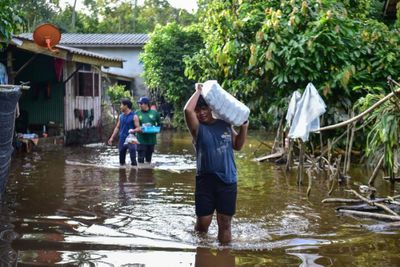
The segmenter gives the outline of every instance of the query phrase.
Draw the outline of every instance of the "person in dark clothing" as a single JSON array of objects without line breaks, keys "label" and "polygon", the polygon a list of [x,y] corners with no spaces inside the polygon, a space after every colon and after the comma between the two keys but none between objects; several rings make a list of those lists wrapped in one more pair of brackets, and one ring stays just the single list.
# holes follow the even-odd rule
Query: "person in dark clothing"
[{"label": "person in dark clothing", "polygon": [[240,150],[244,144],[247,135],[248,121],[241,125],[238,134],[230,124],[222,120],[213,118],[211,109],[207,104],[201,95],[202,85],[196,83],[196,91],[189,99],[184,108],[184,115],[187,126],[193,138],[196,151],[196,159],[197,167],[195,197],[195,207],[197,219],[195,229],[197,231],[206,233],[211,223],[214,211],[217,213],[218,235],[218,239],[221,244],[228,244],[231,240],[231,221],[236,209],[237,181],[237,172],[234,157],[233,149]]},{"label": "person in dark clothing", "polygon": [[108,142],[111,146],[115,137],[119,132],[119,142],[118,146],[119,150],[119,162],[121,166],[125,165],[126,154],[127,150],[129,150],[131,162],[131,166],[137,166],[136,156],[137,144],[133,143],[129,143],[125,144],[125,141],[128,136],[130,132],[135,133],[140,130],[138,116],[132,110],[132,102],[128,99],[123,99],[119,102],[121,103],[120,107],[121,113],[119,116],[118,121]]}]

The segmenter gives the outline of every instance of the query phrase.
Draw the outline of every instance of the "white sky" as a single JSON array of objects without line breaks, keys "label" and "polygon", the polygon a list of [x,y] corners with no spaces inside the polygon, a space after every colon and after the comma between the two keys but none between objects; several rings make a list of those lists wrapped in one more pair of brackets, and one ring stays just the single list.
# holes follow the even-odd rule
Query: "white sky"
[{"label": "white sky", "polygon": [[[185,9],[190,12],[197,9],[197,4],[196,0],[168,0],[168,1],[171,5],[172,6],[176,8],[180,8]],[[63,6],[66,4],[64,3],[68,3],[73,6],[74,0],[60,0],[61,5]],[[77,8],[78,10],[82,8],[83,6],[83,0],[77,0]],[[142,4],[143,2],[143,0],[138,0],[138,4]]]}]

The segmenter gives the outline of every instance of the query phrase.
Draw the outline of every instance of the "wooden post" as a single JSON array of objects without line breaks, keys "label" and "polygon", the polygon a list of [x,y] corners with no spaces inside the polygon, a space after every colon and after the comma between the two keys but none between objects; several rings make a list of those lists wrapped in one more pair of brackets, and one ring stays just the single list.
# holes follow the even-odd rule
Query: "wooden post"
[{"label": "wooden post", "polygon": [[[346,174],[346,169],[348,158],[348,150],[350,141],[350,137],[351,127],[352,124],[348,124],[347,126],[346,135],[346,147],[344,160],[343,167],[343,172],[345,176]],[[351,115],[349,112],[349,117],[351,117]]]},{"label": "wooden post", "polygon": [[281,136],[282,126],[284,118],[282,117],[281,119],[278,127],[276,136],[274,142],[272,149],[272,153],[275,153],[277,151],[277,147],[279,147],[279,145],[282,139]]},{"label": "wooden post", "polygon": [[289,171],[291,169],[293,158],[293,143],[294,141],[289,138],[289,143],[287,155],[286,170],[287,171]]},{"label": "wooden post", "polygon": [[[323,142],[322,131],[319,132],[320,142],[320,155],[322,155],[323,149],[324,151]],[[323,169],[324,164],[322,164],[322,160],[321,158],[317,161],[319,161],[319,165],[322,166]],[[323,123],[324,116],[322,114],[321,123],[322,125]]]},{"label": "wooden post", "polygon": [[355,123],[353,123],[351,128],[349,144],[348,148],[348,152],[346,165],[345,174],[347,177],[347,174],[350,168],[351,162],[351,156],[352,146],[354,139],[355,127]]},{"label": "wooden post", "polygon": [[13,68],[13,54],[11,50],[8,50],[7,53],[7,65],[8,79],[8,83],[11,84],[15,84],[15,74]]},{"label": "wooden post", "polygon": [[303,184],[304,172],[304,142],[300,139],[298,139],[299,143],[300,150],[299,155],[299,161],[298,176],[297,183],[298,185],[302,185]]}]

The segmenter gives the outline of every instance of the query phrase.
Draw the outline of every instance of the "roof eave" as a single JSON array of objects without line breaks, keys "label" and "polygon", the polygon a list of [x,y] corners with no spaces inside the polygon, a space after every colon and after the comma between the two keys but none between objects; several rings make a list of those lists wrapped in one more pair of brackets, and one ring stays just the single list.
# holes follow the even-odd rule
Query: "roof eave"
[{"label": "roof eave", "polygon": [[73,43],[61,43],[64,45],[70,46],[78,48],[117,48],[141,48],[146,44],[128,45],[116,45],[98,44],[91,44]]},{"label": "roof eave", "polygon": [[69,51],[61,46],[55,46],[56,51],[52,51],[46,48],[39,46],[32,41],[25,39],[17,38],[13,37],[10,43],[15,45],[19,48],[25,50],[35,53],[42,54],[53,57],[63,59],[67,61],[71,61],[100,66],[111,67],[115,67],[122,68],[124,60],[114,60],[102,58],[93,57],[88,55],[84,55],[73,53]]}]

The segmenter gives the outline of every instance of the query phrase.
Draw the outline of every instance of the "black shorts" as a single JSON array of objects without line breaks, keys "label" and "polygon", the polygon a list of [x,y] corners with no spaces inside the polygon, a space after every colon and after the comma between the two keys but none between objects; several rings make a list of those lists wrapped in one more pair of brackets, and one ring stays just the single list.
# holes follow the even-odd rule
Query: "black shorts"
[{"label": "black shorts", "polygon": [[198,217],[203,216],[212,215],[216,209],[216,212],[222,214],[232,216],[235,214],[236,207],[237,187],[237,183],[229,184],[224,183],[218,176],[214,175],[203,175],[201,176],[196,176],[195,204],[196,214]]}]

